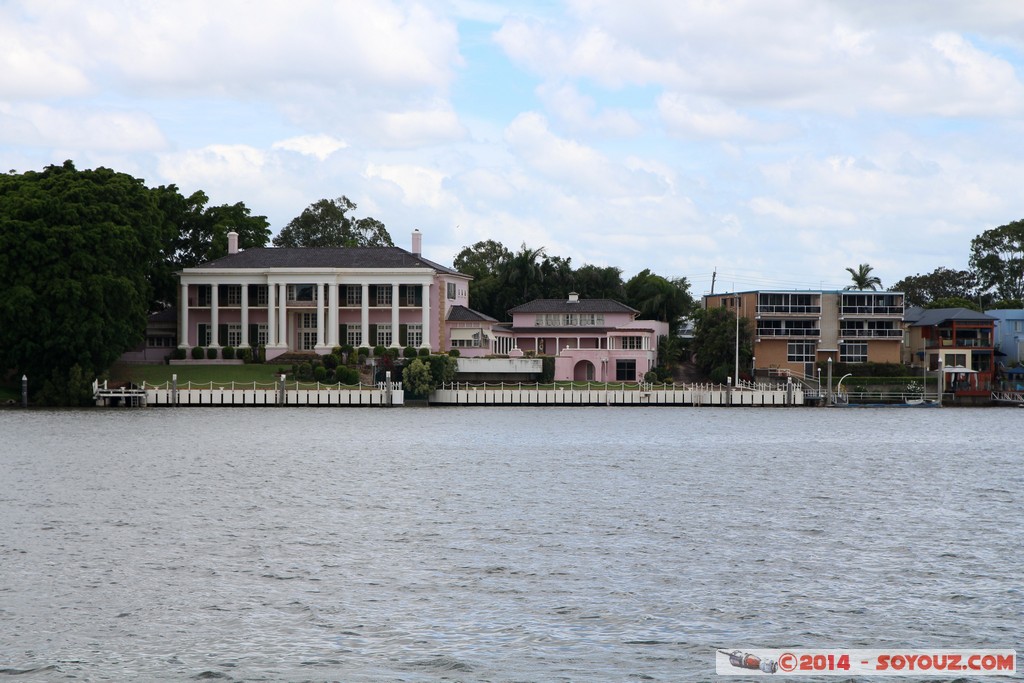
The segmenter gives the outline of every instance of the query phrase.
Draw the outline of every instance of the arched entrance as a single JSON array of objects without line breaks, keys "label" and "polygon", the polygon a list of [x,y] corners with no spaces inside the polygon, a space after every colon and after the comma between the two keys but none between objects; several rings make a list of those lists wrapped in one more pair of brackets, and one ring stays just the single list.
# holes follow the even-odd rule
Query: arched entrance
[{"label": "arched entrance", "polygon": [[593,363],[587,360],[582,360],[575,365],[573,376],[574,381],[593,381],[595,378],[595,367]]}]

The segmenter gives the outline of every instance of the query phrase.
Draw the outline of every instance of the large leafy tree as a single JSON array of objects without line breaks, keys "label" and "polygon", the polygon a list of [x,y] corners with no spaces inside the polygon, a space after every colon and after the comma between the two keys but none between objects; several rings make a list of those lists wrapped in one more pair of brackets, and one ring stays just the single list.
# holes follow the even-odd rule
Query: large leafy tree
[{"label": "large leafy tree", "polygon": [[942,299],[957,298],[972,300],[976,299],[977,289],[977,279],[975,274],[967,270],[956,270],[943,267],[939,267],[930,273],[911,276],[906,277],[892,285],[891,291],[903,292],[908,305],[927,307],[934,301]]},{"label": "large leafy tree", "polygon": [[336,199],[322,199],[310,205],[297,217],[292,220],[273,240],[273,245],[277,247],[388,247],[395,246],[383,223],[370,217],[356,219],[349,214],[358,207],[344,195]]},{"label": "large leafy tree", "polygon": [[532,248],[523,243],[519,251],[504,263],[501,274],[502,282],[502,290],[501,305],[505,310],[542,296],[542,285],[545,275],[540,259],[545,255],[545,247]]},{"label": "large leafy tree", "polygon": [[624,286],[626,303],[640,312],[639,318],[658,320],[669,323],[670,334],[675,336],[681,319],[689,314],[694,306],[694,301],[689,292],[689,284],[685,278],[669,279],[652,273],[649,269],[645,269],[629,280]]},{"label": "large leafy tree", "polygon": [[78,171],[70,161],[35,172],[0,175],[0,271],[5,275],[0,283],[0,368],[29,376],[30,386],[43,389],[44,403],[80,403],[88,399],[87,383],[108,368],[119,355],[142,340],[152,291],[150,281],[152,269],[163,257],[174,234],[161,214],[155,194],[136,178],[104,168]]},{"label": "large leafy tree", "polygon": [[269,223],[265,216],[254,216],[243,202],[208,207],[209,198],[203,191],[197,191],[185,198],[175,185],[168,185],[153,189],[165,222],[173,238],[166,246],[163,260],[155,269],[152,277],[154,289],[154,304],[151,309],[176,300],[176,282],[172,273],[188,267],[194,267],[227,254],[227,233],[234,231],[239,235],[239,247],[243,249],[265,247],[270,239]]},{"label": "large leafy tree", "polygon": [[454,259],[453,265],[456,270],[473,278],[470,283],[470,302],[474,309],[501,321],[506,317],[503,305],[505,300],[502,294],[502,272],[513,255],[503,244],[494,240],[478,241],[471,246],[464,247]]},{"label": "large leafy tree", "polygon": [[845,268],[851,277],[852,284],[846,287],[847,290],[869,290],[874,291],[881,287],[882,283],[879,277],[870,274],[875,269],[867,263],[859,264],[856,269],[849,267]]},{"label": "large leafy tree", "polygon": [[1024,299],[1024,220],[1019,220],[983,232],[972,240],[971,245],[970,266],[979,274],[980,286],[983,290],[994,290],[1000,299]]},{"label": "large leafy tree", "polygon": [[733,375],[735,371],[737,328],[739,332],[739,354],[740,368],[749,368],[752,355],[752,338],[748,318],[740,318],[737,322],[736,313],[724,307],[696,310],[693,315],[695,322],[694,336],[691,345],[697,367],[712,377],[715,381],[724,382],[725,378]]},{"label": "large leafy tree", "polygon": [[626,298],[621,269],[614,267],[603,267],[587,264],[575,270],[575,289],[581,298],[602,299],[609,299],[624,302]]}]

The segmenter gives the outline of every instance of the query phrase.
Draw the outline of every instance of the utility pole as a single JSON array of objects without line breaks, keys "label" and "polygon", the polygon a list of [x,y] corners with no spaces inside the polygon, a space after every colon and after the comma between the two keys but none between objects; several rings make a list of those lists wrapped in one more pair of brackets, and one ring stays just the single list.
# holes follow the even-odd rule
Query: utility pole
[{"label": "utility pole", "polygon": [[714,293],[716,277],[717,273],[716,268],[713,272],[711,286],[710,294],[713,295]]}]

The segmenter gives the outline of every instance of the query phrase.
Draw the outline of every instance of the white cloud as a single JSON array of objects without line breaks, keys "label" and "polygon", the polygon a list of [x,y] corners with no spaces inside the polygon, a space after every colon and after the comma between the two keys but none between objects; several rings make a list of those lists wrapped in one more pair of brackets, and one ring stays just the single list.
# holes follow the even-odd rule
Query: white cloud
[{"label": "white cloud", "polygon": [[371,178],[379,178],[395,184],[402,189],[405,202],[410,205],[438,209],[442,207],[447,199],[443,190],[444,174],[439,170],[410,165],[386,165],[370,164],[366,170],[366,175]]},{"label": "white cloud", "polygon": [[744,140],[767,141],[779,139],[784,133],[782,127],[762,124],[710,98],[687,97],[677,93],[668,93],[660,96],[657,103],[659,112],[669,132],[674,135],[697,139]]},{"label": "white cloud", "polygon": [[272,145],[272,149],[282,149],[314,157],[323,161],[335,152],[350,146],[346,142],[328,135],[309,135],[294,137],[276,142]]},{"label": "white cloud", "polygon": [[432,107],[384,113],[379,116],[379,126],[380,142],[386,146],[411,147],[455,141],[464,137],[466,133],[455,112],[444,103],[436,102]]},{"label": "white cloud", "polygon": [[166,147],[167,143],[161,131],[151,117],[141,112],[110,109],[62,108],[39,104],[0,105],[0,144],[17,144],[78,150],[84,149],[108,151],[156,151]]}]

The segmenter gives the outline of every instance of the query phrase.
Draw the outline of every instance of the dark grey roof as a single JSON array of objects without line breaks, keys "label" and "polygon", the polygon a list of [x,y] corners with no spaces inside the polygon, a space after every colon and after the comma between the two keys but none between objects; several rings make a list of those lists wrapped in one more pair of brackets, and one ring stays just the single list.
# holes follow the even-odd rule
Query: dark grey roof
[{"label": "dark grey roof", "polygon": [[499,321],[480,312],[474,310],[461,305],[453,305],[450,309],[446,318],[448,321],[467,322],[482,322],[495,323]]},{"label": "dark grey roof", "polygon": [[996,319],[991,315],[965,308],[942,308],[940,309],[923,309],[919,317],[911,322],[911,326],[920,327],[928,327],[942,324],[946,322],[990,322]]},{"label": "dark grey roof", "polygon": [[638,311],[618,301],[607,299],[581,299],[575,302],[570,302],[566,299],[536,299],[508,310],[509,314],[520,313],[571,313],[575,312],[590,313],[619,313],[623,312],[638,313]]},{"label": "dark grey roof", "polygon": [[459,275],[457,271],[440,265],[398,247],[374,247],[340,248],[320,247],[316,248],[258,248],[248,249],[202,264],[199,268],[230,269],[304,268],[427,268],[448,274]]}]

